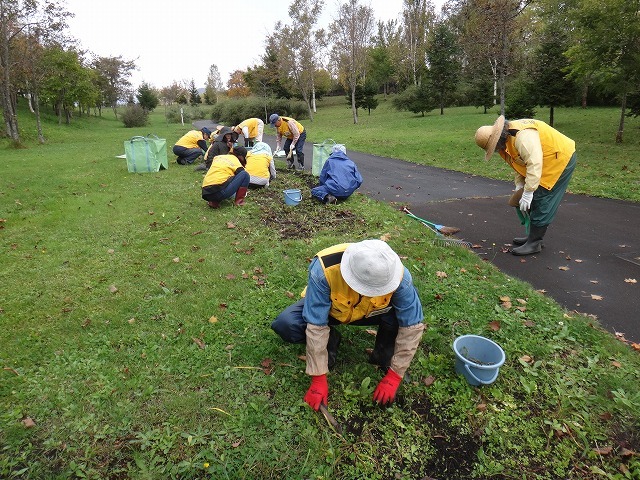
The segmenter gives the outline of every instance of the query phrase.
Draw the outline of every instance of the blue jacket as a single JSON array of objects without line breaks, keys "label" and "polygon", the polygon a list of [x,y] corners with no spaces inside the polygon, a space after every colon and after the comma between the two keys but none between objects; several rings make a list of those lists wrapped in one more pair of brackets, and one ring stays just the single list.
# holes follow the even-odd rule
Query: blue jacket
[{"label": "blue jacket", "polygon": [[326,161],[321,171],[319,179],[320,185],[311,190],[312,195],[322,201],[329,193],[339,199],[345,199],[361,186],[363,179],[357,168],[356,164],[343,153],[338,151],[332,153]]}]

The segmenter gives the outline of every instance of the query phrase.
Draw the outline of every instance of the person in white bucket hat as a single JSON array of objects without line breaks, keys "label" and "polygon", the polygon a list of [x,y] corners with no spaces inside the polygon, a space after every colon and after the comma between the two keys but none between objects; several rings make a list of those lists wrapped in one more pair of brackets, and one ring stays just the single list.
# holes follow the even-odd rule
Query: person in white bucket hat
[{"label": "person in white bucket hat", "polygon": [[373,351],[369,356],[369,362],[381,367],[385,373],[374,392],[373,400],[381,404],[391,403],[395,398],[398,387],[416,352],[424,329],[422,306],[408,269],[404,267],[398,255],[382,240],[364,240],[359,242],[338,244],[320,251],[313,258],[308,270],[308,282],[300,300],[285,309],[272,323],[271,327],[284,341],[292,343],[306,343],[306,373],[312,377],[311,385],[303,399],[315,410],[328,403],[328,388],[327,373],[335,366],[340,336],[336,325],[377,325],[378,329]]}]

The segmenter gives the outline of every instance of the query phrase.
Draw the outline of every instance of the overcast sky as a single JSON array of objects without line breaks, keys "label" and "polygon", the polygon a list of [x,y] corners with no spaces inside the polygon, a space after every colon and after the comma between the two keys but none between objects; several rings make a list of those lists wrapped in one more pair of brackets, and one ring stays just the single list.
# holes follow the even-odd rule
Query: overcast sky
[{"label": "overcast sky", "polygon": [[[210,66],[216,64],[225,86],[231,72],[258,64],[264,48],[264,40],[278,20],[288,22],[287,10],[292,0],[195,1],[188,0],[66,0],[67,10],[76,16],[68,20],[70,34],[78,40],[81,47],[99,56],[108,57],[121,56],[126,60],[133,60],[137,67],[131,78],[134,88],[144,81],[160,89],[176,82],[195,80],[196,88],[204,87]],[[376,20],[397,19],[402,9],[402,0],[363,0],[361,4],[369,4],[373,9]],[[326,29],[336,15],[338,0],[326,0],[323,15],[317,25]],[[437,9],[444,0],[436,0]]]}]

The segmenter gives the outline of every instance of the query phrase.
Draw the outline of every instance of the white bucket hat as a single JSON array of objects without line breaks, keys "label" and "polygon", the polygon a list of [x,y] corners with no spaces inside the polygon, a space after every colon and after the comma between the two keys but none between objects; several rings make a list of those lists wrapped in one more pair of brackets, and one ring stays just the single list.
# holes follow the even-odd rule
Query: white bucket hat
[{"label": "white bucket hat", "polygon": [[396,290],[400,284],[404,273],[404,267],[399,257],[383,240],[365,240],[360,242],[350,244],[343,253],[340,269],[343,279],[356,292],[364,296],[370,297],[386,295]]},{"label": "white bucket hat", "polygon": [[495,151],[497,143],[502,133],[505,122],[505,117],[501,114],[496,120],[493,126],[483,126],[477,129],[475,136],[475,143],[481,148],[485,150],[485,160],[489,160]]}]

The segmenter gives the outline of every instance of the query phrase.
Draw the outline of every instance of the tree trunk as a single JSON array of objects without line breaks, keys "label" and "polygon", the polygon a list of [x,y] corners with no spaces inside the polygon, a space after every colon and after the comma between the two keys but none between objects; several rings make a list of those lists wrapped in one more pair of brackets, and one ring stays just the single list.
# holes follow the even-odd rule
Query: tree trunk
[{"label": "tree trunk", "polygon": [[44,144],[46,140],[45,139],[43,134],[40,114],[39,103],[39,95],[35,91],[32,96],[34,109],[35,113],[36,123],[38,136],[38,140],[40,144]]},{"label": "tree trunk", "polygon": [[352,109],[354,124],[358,123],[357,111],[355,101],[355,85],[351,90],[351,99]]},{"label": "tree trunk", "polygon": [[623,143],[623,137],[624,127],[626,108],[627,96],[627,92],[625,91],[622,96],[620,121],[618,130],[616,134],[616,140],[615,138],[616,143]]},{"label": "tree trunk", "polygon": [[581,106],[583,109],[587,107],[588,84],[588,83],[586,80],[583,86],[581,101]]},{"label": "tree trunk", "polygon": [[9,50],[9,42],[6,21],[0,22],[2,28],[0,34],[3,40],[0,52],[0,64],[3,68],[2,87],[1,97],[3,113],[7,135],[16,145],[20,145],[20,140],[16,110],[12,101],[11,83],[9,63],[10,59]]},{"label": "tree trunk", "polygon": [[549,121],[549,125],[553,127],[554,123],[554,107],[552,106],[550,106]]}]

